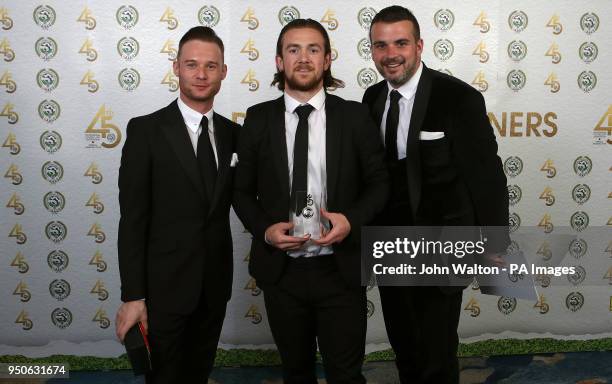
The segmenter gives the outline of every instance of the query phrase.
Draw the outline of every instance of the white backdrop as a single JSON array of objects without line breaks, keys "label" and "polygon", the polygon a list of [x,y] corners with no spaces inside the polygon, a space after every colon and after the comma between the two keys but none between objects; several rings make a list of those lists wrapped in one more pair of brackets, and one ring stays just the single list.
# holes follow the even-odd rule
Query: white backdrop
[{"label": "white backdrop", "polygon": [[[249,105],[280,96],[270,85],[274,71],[275,43],[283,22],[299,15],[322,21],[332,39],[334,75],[346,82],[347,87],[334,92],[344,98],[360,100],[366,87],[381,79],[368,55],[367,29],[374,12],[393,3],[386,1],[223,1],[203,2],[181,1],[14,1],[0,0],[0,166],[3,177],[0,181],[0,354],[19,352],[30,356],[57,353],[117,355],[122,349],[114,340],[114,314],[120,302],[116,249],[118,217],[117,175],[127,120],[165,106],[178,95],[177,82],[170,69],[181,35],[195,24],[211,25],[225,42],[229,72],[215,103],[215,110],[241,123]],[[571,226],[588,219],[589,225],[608,228],[612,225],[612,166],[609,147],[612,142],[611,29],[612,4],[603,0],[578,1],[461,1],[418,1],[401,3],[412,9],[420,22],[425,45],[423,59],[430,68],[447,71],[478,88],[484,94],[514,199],[511,208],[513,226]],[[466,289],[459,332],[464,342],[486,338],[549,336],[560,338],[594,338],[612,334],[612,288],[604,285],[545,288],[538,303],[519,301],[515,309],[505,315],[498,307],[498,298]],[[232,215],[235,247],[234,289],[221,339],[224,346],[267,347],[272,343],[261,296],[247,273],[249,235]],[[385,347],[386,338],[376,289],[369,291],[370,308],[368,350]],[[582,258],[610,258],[612,252],[591,247]],[[570,297],[582,297],[580,308],[566,303]],[[180,202],[167,202],[181,210]]]}]

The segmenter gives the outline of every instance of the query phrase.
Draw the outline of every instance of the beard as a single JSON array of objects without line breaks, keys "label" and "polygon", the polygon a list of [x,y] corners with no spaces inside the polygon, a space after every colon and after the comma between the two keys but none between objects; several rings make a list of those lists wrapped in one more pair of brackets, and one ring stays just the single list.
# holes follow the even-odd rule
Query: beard
[{"label": "beard", "polygon": [[288,76],[283,70],[281,73],[281,76],[284,77],[285,85],[294,90],[305,92],[317,88],[323,79],[324,73],[319,76],[316,76],[310,79],[305,81],[301,81],[295,76]]},{"label": "beard", "polygon": [[389,83],[395,87],[399,87],[409,81],[416,71],[417,62],[409,63],[401,73],[392,76],[386,75],[386,65],[398,64],[402,65],[406,63],[406,60],[402,57],[398,58],[390,59],[383,60],[382,63],[375,62],[375,66],[376,66],[378,70]]}]

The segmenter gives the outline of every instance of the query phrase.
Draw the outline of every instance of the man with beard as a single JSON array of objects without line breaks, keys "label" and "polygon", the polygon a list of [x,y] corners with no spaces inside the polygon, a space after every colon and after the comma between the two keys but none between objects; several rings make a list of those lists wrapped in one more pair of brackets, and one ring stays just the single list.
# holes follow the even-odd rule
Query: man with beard
[{"label": "man with beard", "polygon": [[229,220],[234,166],[231,162],[239,126],[213,111],[213,102],[227,71],[223,56],[224,44],[211,28],[194,26],[181,38],[177,58],[173,65],[175,75],[179,78],[180,92],[179,98],[166,107],[146,116],[129,120],[119,173],[119,199],[121,214],[119,226],[118,250],[122,304],[117,312],[116,333],[122,342],[126,333],[138,321],[148,330],[153,371],[147,375],[147,383],[205,383],[212,368],[226,308],[231,292],[233,261],[232,242]]},{"label": "man with beard", "polygon": [[[248,109],[238,148],[239,163],[236,175],[234,206],[236,213],[253,236],[249,270],[263,292],[270,327],[281,356],[285,383],[316,383],[315,364],[318,343],[328,383],[366,383],[361,371],[365,349],[366,323],[366,289],[360,286],[360,229],[382,210],[388,195],[388,177],[384,162],[383,148],[376,128],[364,106],[327,93],[326,89],[344,85],[331,75],[331,50],[329,37],[322,25],[311,19],[296,19],[284,26],[277,41],[276,60],[277,71],[273,81],[284,94],[280,98],[253,106]],[[294,224],[320,212],[325,229],[316,228],[308,233],[299,233]]]},{"label": "man with beard", "polygon": [[[390,199],[382,214],[376,219],[378,225],[397,226],[508,226],[508,200],[506,182],[493,131],[488,119],[482,95],[464,82],[426,67],[421,61],[423,46],[418,21],[408,9],[400,6],[390,6],[380,11],[371,21],[370,36],[373,62],[385,80],[368,88],[362,100],[367,104],[385,142],[386,158],[392,182]],[[416,287],[378,287],[388,336],[395,353],[401,383],[436,384],[459,383],[457,352],[458,344],[457,329],[460,315],[463,287],[420,286]],[[488,236],[486,251],[494,261],[500,262],[493,254],[504,251],[509,242],[507,231],[482,229]]]}]

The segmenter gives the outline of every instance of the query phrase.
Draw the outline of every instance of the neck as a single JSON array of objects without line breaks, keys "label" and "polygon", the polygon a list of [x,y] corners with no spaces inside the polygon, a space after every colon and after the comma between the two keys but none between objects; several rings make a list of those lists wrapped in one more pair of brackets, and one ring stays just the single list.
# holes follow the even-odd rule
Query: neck
[{"label": "neck", "polygon": [[304,91],[293,89],[286,86],[284,92],[295,99],[301,103],[306,103],[324,87],[322,83],[310,90]]},{"label": "neck", "polygon": [[204,114],[211,110],[213,106],[214,97],[205,101],[199,101],[191,99],[187,97],[185,97],[181,92],[180,97],[181,99],[186,105],[194,110]]}]

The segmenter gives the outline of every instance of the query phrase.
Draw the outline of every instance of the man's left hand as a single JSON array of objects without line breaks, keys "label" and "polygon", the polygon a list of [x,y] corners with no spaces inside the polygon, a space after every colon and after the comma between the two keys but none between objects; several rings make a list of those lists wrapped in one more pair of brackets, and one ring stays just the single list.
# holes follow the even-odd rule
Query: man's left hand
[{"label": "man's left hand", "polygon": [[312,239],[313,243],[322,246],[329,246],[335,243],[338,243],[342,241],[347,237],[351,230],[351,226],[349,222],[345,216],[341,213],[337,213],[329,212],[324,209],[321,209],[321,216],[329,221],[331,225],[332,229],[328,232],[323,234],[323,237],[316,239]]},{"label": "man's left hand", "polygon": [[486,254],[484,257],[488,265],[490,265],[500,267],[508,267],[508,266],[507,262],[503,259],[504,254],[502,253],[489,253],[491,254]]}]

